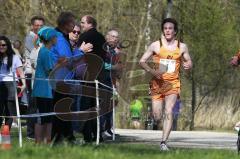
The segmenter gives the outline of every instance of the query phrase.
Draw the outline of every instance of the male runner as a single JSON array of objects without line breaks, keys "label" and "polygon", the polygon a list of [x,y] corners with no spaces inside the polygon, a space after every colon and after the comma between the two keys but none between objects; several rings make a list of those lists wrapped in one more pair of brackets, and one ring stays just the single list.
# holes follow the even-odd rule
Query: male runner
[{"label": "male runner", "polygon": [[[150,82],[150,88],[152,99],[152,104],[153,116],[156,123],[159,123],[162,115],[163,105],[165,102],[165,109],[163,117],[163,129],[162,140],[160,144],[160,150],[169,150],[166,144],[168,138],[171,131],[173,118],[173,108],[180,93],[180,67],[181,63],[185,70],[190,70],[192,67],[192,62],[186,44],[179,42],[176,38],[178,28],[176,20],[171,18],[168,18],[163,20],[161,27],[163,34],[160,40],[153,42],[148,48],[140,60],[140,65],[149,73],[154,76]],[[146,62],[151,56],[154,63],[153,69]]]}]

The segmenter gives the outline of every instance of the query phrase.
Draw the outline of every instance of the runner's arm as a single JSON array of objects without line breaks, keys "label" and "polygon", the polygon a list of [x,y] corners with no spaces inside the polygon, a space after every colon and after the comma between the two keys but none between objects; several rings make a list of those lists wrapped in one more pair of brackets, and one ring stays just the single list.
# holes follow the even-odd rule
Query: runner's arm
[{"label": "runner's arm", "polygon": [[155,51],[155,47],[156,49],[157,42],[155,42],[151,44],[148,48],[146,52],[144,53],[139,62],[140,66],[148,72],[152,74],[154,76],[159,79],[161,79],[162,75],[162,73],[158,70],[152,69],[146,62],[153,54]]},{"label": "runner's arm", "polygon": [[182,48],[182,64],[184,69],[186,70],[190,70],[192,67],[192,62],[191,58],[189,54],[188,48],[186,44],[183,44],[181,48]]},{"label": "runner's arm", "polygon": [[140,66],[145,70],[148,72],[150,72],[154,70],[150,67],[149,66],[146,62],[153,54],[154,50],[153,52],[153,42],[148,48],[141,58],[139,62]]}]

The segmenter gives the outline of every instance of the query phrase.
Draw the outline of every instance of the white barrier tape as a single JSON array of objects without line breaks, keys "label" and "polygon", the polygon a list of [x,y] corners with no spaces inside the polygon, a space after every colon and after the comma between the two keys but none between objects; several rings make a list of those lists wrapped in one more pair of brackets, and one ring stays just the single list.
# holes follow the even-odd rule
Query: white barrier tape
[{"label": "white barrier tape", "polygon": [[[81,80],[77,80],[63,79],[50,79],[46,78],[48,79],[44,78],[25,78],[27,77],[24,78],[16,77],[17,80],[22,79],[37,80],[53,81],[62,81],[66,82],[64,81],[71,82],[75,82],[90,83],[96,83],[93,81],[89,81]],[[10,77],[14,77],[12,76],[7,76]],[[1,77],[1,73],[0,75]]]},{"label": "white barrier tape", "polygon": [[[37,80],[53,81],[58,81],[69,82],[73,82],[88,83],[95,83],[95,81],[89,81],[81,80],[77,80],[63,79],[53,79],[39,78],[22,78],[16,77],[17,80],[22,79]],[[104,84],[100,82],[98,83],[101,84],[101,85],[110,89],[113,90],[113,88]],[[4,74],[0,74],[0,76],[2,75]],[[14,76],[9,76],[12,77]],[[12,82],[14,82],[13,80]]]},{"label": "white barrier tape", "polygon": [[24,115],[16,116],[0,116],[0,117],[7,118],[31,118],[40,117],[47,116],[60,115],[75,114],[91,113],[95,113],[98,111],[73,111],[75,112],[70,112],[58,113],[54,112],[46,113],[37,113]]},{"label": "white barrier tape", "polygon": [[98,82],[99,84],[112,90],[113,90],[113,88],[104,84],[100,82]]}]

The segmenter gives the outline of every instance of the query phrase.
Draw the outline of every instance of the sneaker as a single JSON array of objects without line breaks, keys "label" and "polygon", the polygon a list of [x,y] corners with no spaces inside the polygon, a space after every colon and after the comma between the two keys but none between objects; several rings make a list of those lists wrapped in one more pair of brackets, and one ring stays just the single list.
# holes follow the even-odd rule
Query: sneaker
[{"label": "sneaker", "polygon": [[111,129],[108,129],[106,132],[112,136],[113,134],[113,133]]},{"label": "sneaker", "polygon": [[14,128],[18,128],[18,124],[14,122],[12,124],[13,129]]},{"label": "sneaker", "polygon": [[160,150],[163,151],[169,151],[169,149],[165,143],[161,143],[163,144],[160,144]]},{"label": "sneaker", "polygon": [[108,131],[104,131],[102,134],[103,137],[112,137],[112,136]]},{"label": "sneaker", "polygon": [[27,135],[27,139],[31,141],[34,141],[36,139],[34,137],[28,136]]}]

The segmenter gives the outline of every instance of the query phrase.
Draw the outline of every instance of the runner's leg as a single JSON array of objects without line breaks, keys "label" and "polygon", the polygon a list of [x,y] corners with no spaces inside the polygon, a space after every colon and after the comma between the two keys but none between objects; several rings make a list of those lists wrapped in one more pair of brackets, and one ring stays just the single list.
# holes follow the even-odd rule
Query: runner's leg
[{"label": "runner's leg", "polygon": [[172,95],[165,96],[165,102],[164,117],[163,128],[163,132],[162,141],[166,141],[168,138],[171,131],[173,120],[173,109],[177,99],[178,95],[176,94],[170,94]]},{"label": "runner's leg", "polygon": [[162,112],[163,108],[162,110],[163,104],[163,100],[154,100],[153,98],[152,103],[152,113],[154,120],[155,124],[157,124],[157,126],[158,126],[161,120],[162,116]]}]

